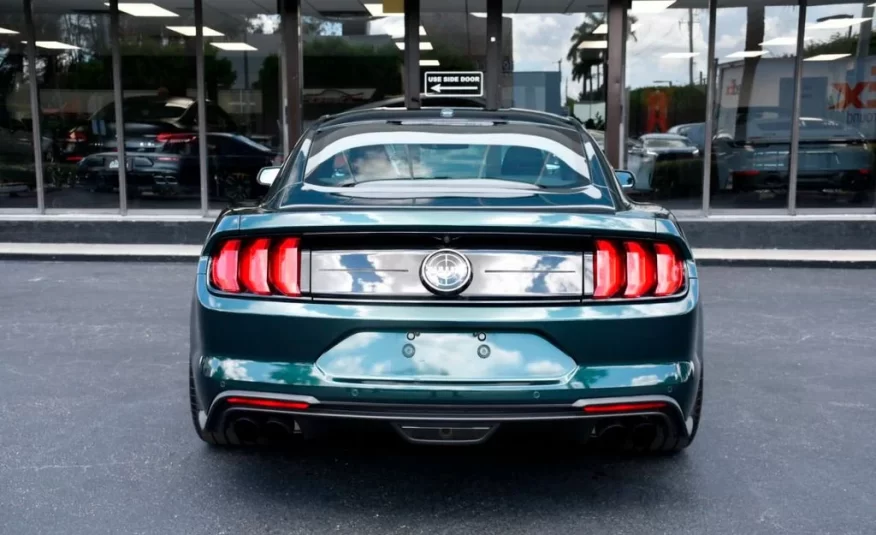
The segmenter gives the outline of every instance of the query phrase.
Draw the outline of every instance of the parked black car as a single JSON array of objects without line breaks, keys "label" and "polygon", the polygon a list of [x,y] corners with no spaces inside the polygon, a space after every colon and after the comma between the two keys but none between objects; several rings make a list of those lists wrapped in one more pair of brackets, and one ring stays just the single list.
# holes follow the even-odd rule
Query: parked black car
[{"label": "parked black car", "polygon": [[[131,152],[126,155],[126,184],[129,195],[135,196],[147,193],[162,196],[199,193],[200,187],[199,148],[197,135],[189,133],[161,135],[159,150],[152,152]],[[241,135],[216,133],[207,135],[208,151],[209,195],[237,202],[262,196],[267,191],[266,187],[257,183],[258,170],[268,166],[281,165],[282,155]],[[77,183],[96,191],[112,191],[118,187],[118,155],[114,152],[101,152],[84,157],[77,167]]]},{"label": "parked black car", "polygon": [[[168,135],[197,131],[197,101],[187,97],[136,96],[123,99],[124,130],[126,151],[153,152],[162,147]],[[74,162],[94,153],[116,150],[115,104],[110,103],[92,115],[88,122],[77,126],[71,129],[61,144],[61,156],[64,161]],[[206,105],[207,128],[209,132],[234,133],[240,132],[238,126],[230,116],[215,103],[207,100]]]}]

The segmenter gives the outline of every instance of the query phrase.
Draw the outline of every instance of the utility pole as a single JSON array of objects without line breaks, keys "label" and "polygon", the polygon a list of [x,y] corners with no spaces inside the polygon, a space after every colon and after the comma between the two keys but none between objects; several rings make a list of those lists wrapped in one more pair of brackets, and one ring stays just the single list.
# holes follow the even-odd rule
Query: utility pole
[{"label": "utility pole", "polygon": [[689,82],[692,87],[694,84],[694,60],[693,55],[694,51],[693,38],[693,9],[688,7],[688,26],[689,48],[689,52],[691,53],[691,57],[689,59]]}]

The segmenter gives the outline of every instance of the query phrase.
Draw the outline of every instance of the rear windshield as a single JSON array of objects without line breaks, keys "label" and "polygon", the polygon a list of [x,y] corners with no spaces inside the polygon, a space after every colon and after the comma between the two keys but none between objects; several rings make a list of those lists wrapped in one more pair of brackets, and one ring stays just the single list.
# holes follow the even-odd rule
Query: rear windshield
[{"label": "rear windshield", "polygon": [[[191,103],[185,99],[137,98],[123,100],[123,116],[125,121],[129,123],[157,121],[172,119],[177,119],[185,113]],[[102,108],[94,119],[100,120],[115,120],[115,114],[114,103]]]},{"label": "rear windshield", "polygon": [[691,144],[688,140],[680,139],[666,139],[654,138],[644,140],[646,146],[656,148],[683,148],[691,146]]},{"label": "rear windshield", "polygon": [[304,170],[304,183],[327,187],[347,187],[375,181],[414,180],[457,180],[490,179],[507,182],[509,186],[532,187],[547,189],[566,189],[592,186],[605,187],[605,180],[594,147],[576,131],[535,125],[478,125],[469,124],[453,126],[446,125],[390,124],[353,125],[316,134]]}]

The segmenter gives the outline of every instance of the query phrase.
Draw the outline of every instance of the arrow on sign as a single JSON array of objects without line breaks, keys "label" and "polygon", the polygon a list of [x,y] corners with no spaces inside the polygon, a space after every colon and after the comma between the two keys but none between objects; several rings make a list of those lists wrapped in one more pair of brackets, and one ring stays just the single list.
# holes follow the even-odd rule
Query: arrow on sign
[{"label": "arrow on sign", "polygon": [[477,86],[453,86],[449,88],[440,84],[436,84],[438,85],[432,86],[431,91],[438,93],[441,93],[442,89],[459,90],[464,90],[475,91],[480,88]]}]

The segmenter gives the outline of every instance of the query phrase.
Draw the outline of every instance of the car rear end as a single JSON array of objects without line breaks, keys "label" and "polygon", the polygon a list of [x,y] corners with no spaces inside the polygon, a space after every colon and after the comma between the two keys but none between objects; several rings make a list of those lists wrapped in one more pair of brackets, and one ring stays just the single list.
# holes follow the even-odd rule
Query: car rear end
[{"label": "car rear end", "polygon": [[[478,192],[476,200],[468,198],[465,183],[446,176],[473,151],[454,146],[434,183],[415,179],[400,193],[391,182],[372,190],[331,169],[333,164],[354,174],[355,164],[329,155],[312,164],[342,185],[335,190],[315,181],[299,203],[232,210],[217,221],[200,258],[192,309],[191,384],[193,415],[198,432],[210,443],[258,442],[299,430],[307,434],[333,422],[361,422],[394,430],[411,442],[451,444],[481,443],[500,430],[529,425],[570,426],[589,439],[620,439],[624,445],[654,451],[675,451],[694,435],[702,370],[701,313],[696,265],[677,224],[665,211],[595,203],[613,184],[594,182],[582,189],[532,190],[514,187]],[[539,176],[551,165],[562,168],[563,162],[545,156]],[[494,140],[509,135],[500,128],[485,127]],[[294,190],[293,184],[282,184],[272,192]],[[421,152],[440,152],[431,141]],[[345,133],[332,143],[348,143]],[[424,132],[395,133],[414,137]]]}]

